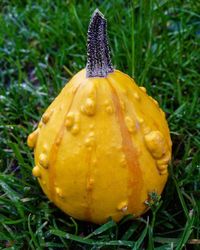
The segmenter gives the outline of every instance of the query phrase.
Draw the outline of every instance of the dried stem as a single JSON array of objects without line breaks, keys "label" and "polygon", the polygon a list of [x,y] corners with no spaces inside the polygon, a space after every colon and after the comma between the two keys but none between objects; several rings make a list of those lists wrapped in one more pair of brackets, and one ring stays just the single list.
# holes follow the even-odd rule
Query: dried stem
[{"label": "dried stem", "polygon": [[110,57],[110,53],[107,36],[107,24],[106,20],[101,12],[98,9],[94,11],[94,12],[91,19],[88,30],[87,51],[87,56],[88,56],[87,60],[86,71],[86,77],[90,78],[93,77],[105,77],[110,73],[114,71],[111,61]]}]

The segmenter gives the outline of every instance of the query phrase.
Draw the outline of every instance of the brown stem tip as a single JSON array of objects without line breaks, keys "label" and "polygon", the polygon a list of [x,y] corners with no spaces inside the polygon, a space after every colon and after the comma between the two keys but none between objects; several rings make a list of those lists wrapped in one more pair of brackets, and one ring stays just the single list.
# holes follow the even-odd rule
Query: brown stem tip
[{"label": "brown stem tip", "polygon": [[87,58],[86,73],[86,77],[90,78],[93,77],[105,77],[110,73],[114,71],[111,61],[110,56],[110,52],[108,43],[107,32],[107,24],[106,20],[101,12],[97,9],[96,9],[93,14],[90,22],[88,30],[87,47]]}]

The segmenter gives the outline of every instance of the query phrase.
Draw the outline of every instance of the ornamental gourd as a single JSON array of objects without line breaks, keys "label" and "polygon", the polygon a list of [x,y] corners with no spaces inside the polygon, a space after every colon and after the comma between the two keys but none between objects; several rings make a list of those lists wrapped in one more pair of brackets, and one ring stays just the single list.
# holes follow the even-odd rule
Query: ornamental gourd
[{"label": "ornamental gourd", "polygon": [[88,56],[86,68],[77,73],[63,89],[47,109],[43,115],[37,129],[28,136],[28,145],[34,149],[35,163],[32,173],[38,180],[44,192],[52,202],[67,214],[75,218],[100,224],[105,222],[110,216],[117,222],[125,215],[132,214],[138,217],[148,209],[145,203],[150,192],[161,194],[168,177],[168,163],[171,157],[171,140],[168,126],[164,112],[159,108],[158,101],[147,95],[145,87],[138,87],[133,79],[120,71],[113,68],[111,62],[106,32],[106,21],[102,13],[96,10],[92,16],[88,31],[88,45],[87,52]]}]

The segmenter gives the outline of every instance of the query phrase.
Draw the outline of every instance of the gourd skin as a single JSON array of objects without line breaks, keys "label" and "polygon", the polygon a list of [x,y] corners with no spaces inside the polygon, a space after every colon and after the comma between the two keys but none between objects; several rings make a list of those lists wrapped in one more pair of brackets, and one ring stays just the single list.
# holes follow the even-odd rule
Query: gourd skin
[{"label": "gourd skin", "polygon": [[44,113],[38,127],[28,138],[28,146],[34,147],[35,163],[32,174],[37,177],[44,192],[61,210],[77,219],[89,221],[100,224],[105,222],[111,216],[117,222],[126,214],[140,216],[148,209],[144,202],[148,199],[149,192],[161,193],[167,180],[168,174],[167,167],[171,157],[171,141],[169,131],[164,112],[159,107],[157,102],[151,97],[146,94],[145,88],[138,87],[129,76],[117,70],[103,78],[99,77],[86,78],[86,72],[84,68],[74,76]]}]

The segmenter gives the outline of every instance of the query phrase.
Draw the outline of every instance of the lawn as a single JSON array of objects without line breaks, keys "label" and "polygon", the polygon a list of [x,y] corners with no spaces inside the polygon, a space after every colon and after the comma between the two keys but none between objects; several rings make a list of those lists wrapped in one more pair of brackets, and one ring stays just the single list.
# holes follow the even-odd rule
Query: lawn
[{"label": "lawn", "polygon": [[[189,249],[200,250],[200,112],[200,13],[200,2],[195,0],[173,0],[125,1],[121,0],[87,1],[38,0],[34,1],[8,0],[0,0],[0,166],[0,249],[107,249],[146,249],[150,250]],[[97,7],[103,12],[108,21],[108,32],[113,63],[116,68],[132,76],[138,84],[146,87],[148,93],[156,99],[166,114],[170,129],[173,145],[173,155],[171,164],[169,168],[169,179],[161,198],[156,200],[149,211],[143,217],[132,220],[129,215],[117,224],[111,220],[101,226],[76,220],[64,214],[45,197],[36,179],[32,176],[33,154],[26,144],[27,135],[36,127],[41,115],[71,77],[81,69],[85,67],[86,61],[86,39],[88,24],[92,13]]]}]

